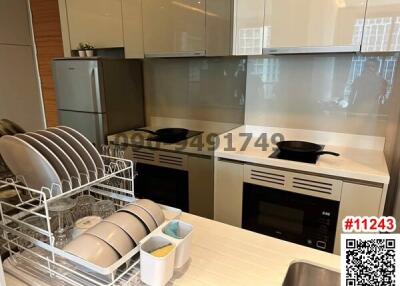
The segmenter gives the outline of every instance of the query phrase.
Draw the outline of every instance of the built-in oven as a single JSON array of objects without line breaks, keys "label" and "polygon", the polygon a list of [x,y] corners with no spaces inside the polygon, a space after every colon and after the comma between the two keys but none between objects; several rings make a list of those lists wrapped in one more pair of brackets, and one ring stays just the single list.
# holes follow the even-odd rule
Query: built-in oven
[{"label": "built-in oven", "polygon": [[158,203],[178,208],[185,212],[212,219],[214,216],[214,157],[200,154],[184,153],[180,150],[163,150],[151,147],[142,147],[124,144],[124,157],[134,161],[136,165],[136,175],[134,185],[135,196],[139,198],[148,198]]},{"label": "built-in oven", "polygon": [[186,212],[189,212],[189,200],[188,177],[188,171],[184,170],[170,168],[141,163],[137,163],[136,170],[138,175],[135,179],[135,195],[139,198],[146,198],[168,206],[176,207]]},{"label": "built-in oven", "polygon": [[292,173],[278,170],[258,168],[249,166],[247,172],[247,178],[243,186],[242,227],[246,229],[288,241],[333,253],[340,201],[341,183],[333,180]]}]

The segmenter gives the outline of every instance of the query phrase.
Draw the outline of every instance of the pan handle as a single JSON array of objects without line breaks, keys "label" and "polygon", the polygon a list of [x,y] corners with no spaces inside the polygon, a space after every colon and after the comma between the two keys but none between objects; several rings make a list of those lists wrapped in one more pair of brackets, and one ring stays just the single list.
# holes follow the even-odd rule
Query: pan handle
[{"label": "pan handle", "polygon": [[326,154],[327,155],[340,156],[340,154],[335,152],[327,151],[318,151],[314,153],[317,155],[322,155]]},{"label": "pan handle", "polygon": [[140,131],[152,134],[154,135],[158,135],[157,132],[151,130],[139,128],[132,129],[135,131]]}]

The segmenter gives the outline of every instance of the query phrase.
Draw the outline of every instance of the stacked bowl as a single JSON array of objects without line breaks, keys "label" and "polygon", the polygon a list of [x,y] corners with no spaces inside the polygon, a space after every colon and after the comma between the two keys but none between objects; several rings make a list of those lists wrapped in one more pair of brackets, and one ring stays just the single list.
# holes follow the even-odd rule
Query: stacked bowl
[{"label": "stacked bowl", "polygon": [[131,203],[120,209],[115,213],[108,217],[73,240],[64,247],[64,251],[68,252],[94,264],[101,267],[108,267],[127,254],[137,246],[141,240],[158,227],[165,221],[164,213],[160,207],[155,203],[146,199],[140,199]]}]

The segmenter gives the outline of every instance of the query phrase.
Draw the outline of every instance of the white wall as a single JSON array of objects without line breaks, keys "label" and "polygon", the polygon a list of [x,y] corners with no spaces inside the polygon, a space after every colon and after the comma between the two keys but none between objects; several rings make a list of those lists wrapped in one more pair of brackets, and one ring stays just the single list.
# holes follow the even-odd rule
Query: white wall
[{"label": "white wall", "polygon": [[31,30],[30,16],[28,4],[25,0],[0,0],[0,118],[7,118],[15,122],[27,130],[35,130],[45,128],[45,121],[43,109],[43,104],[38,79],[37,65],[35,59],[34,48]]}]

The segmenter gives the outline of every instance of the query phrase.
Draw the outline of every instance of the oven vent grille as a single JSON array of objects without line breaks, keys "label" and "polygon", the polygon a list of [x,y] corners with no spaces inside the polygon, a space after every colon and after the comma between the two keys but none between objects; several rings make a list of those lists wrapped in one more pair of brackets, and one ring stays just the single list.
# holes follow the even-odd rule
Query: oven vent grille
[{"label": "oven vent grille", "polygon": [[139,150],[135,150],[131,153],[133,153],[133,158],[137,160],[137,161],[148,162],[156,162],[155,153],[149,151],[143,150],[145,149],[141,149]]},{"label": "oven vent grille", "polygon": [[250,178],[257,181],[260,181],[272,184],[283,186],[285,185],[285,179],[286,181],[285,175],[281,174],[278,174],[265,171],[256,170],[252,169],[251,172]]},{"label": "oven vent grille", "polygon": [[331,194],[333,190],[333,184],[328,182],[324,182],[320,181],[301,178],[297,177],[293,177],[293,183],[292,185],[294,189],[301,189],[307,191],[317,192],[327,194]]},{"label": "oven vent grille", "polygon": [[316,175],[312,175],[295,172],[292,170],[287,170],[264,167],[249,165],[244,165],[244,181],[248,183],[268,187],[285,191],[293,192],[305,195],[313,196],[331,200],[340,201],[343,182],[340,180]]},{"label": "oven vent grille", "polygon": [[172,165],[178,167],[183,167],[184,165],[184,161],[182,157],[178,156],[174,156],[173,154],[169,155],[163,154],[159,154],[159,162],[162,164],[168,165]]},{"label": "oven vent grille", "polygon": [[187,155],[178,153],[167,152],[163,151],[158,151],[157,154],[157,165],[164,167],[172,168],[174,169],[187,170]]}]

